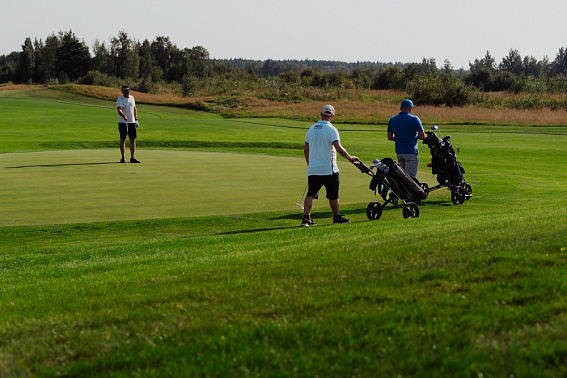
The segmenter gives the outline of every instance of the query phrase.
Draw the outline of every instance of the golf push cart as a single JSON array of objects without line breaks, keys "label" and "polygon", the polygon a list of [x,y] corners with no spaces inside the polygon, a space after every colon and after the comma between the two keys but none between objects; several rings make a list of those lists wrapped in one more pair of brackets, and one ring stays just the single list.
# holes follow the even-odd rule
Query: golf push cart
[{"label": "golf push cart", "polygon": [[459,205],[472,198],[472,187],[465,181],[464,176],[465,171],[461,163],[457,161],[455,151],[450,141],[450,136],[442,137],[439,131],[439,136],[434,132],[439,130],[437,126],[433,125],[430,131],[426,131],[426,137],[423,142],[430,148],[431,156],[431,163],[427,166],[432,168],[432,172],[436,176],[439,185],[429,188],[426,183],[420,183],[427,196],[429,192],[445,187],[451,191],[451,199],[454,205]]},{"label": "golf push cart", "polygon": [[[427,197],[426,193],[415,179],[406,174],[399,164],[390,158],[385,158],[381,160],[374,159],[372,166],[368,167],[359,160],[353,163],[361,172],[372,177],[369,188],[376,193],[378,192],[385,201],[383,204],[377,201],[370,202],[367,208],[367,216],[369,220],[377,220],[381,217],[383,208],[390,203],[397,209],[401,200],[403,207],[403,218],[415,218],[419,217],[419,202]],[[376,168],[376,172],[372,171]]]}]

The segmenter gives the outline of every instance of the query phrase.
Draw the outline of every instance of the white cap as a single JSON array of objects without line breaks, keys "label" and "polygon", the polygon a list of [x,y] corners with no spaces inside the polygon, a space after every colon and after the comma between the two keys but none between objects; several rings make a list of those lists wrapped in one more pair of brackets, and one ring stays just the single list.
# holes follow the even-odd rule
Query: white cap
[{"label": "white cap", "polygon": [[330,116],[334,116],[335,114],[335,110],[333,106],[330,105],[326,105],[322,108],[321,113],[324,115]]}]

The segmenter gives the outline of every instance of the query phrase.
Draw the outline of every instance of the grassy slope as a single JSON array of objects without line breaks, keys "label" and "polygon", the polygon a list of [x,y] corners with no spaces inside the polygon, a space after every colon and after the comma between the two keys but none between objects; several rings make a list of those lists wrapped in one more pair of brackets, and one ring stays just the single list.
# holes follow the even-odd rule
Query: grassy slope
[{"label": "grassy slope", "polygon": [[[355,222],[345,227],[327,227],[329,213],[323,201],[314,213],[322,227],[299,230],[297,210],[251,212],[224,216],[0,228],[0,313],[0,375],[155,375],[271,375],[382,376],[403,375],[442,376],[561,376],[567,373],[561,362],[567,354],[563,341],[565,314],[565,273],[567,242],[563,171],[567,157],[564,152],[564,135],[526,134],[523,128],[506,129],[485,127],[476,129],[443,126],[463,148],[459,154],[475,196],[461,207],[450,205],[448,191],[436,191],[422,205],[420,219],[402,219],[401,210],[387,208],[381,221],[365,222],[364,205],[373,198],[365,177],[345,164],[342,190],[355,198],[344,210]],[[259,128],[246,123],[227,123],[231,132],[220,136],[201,121],[190,122],[192,133],[175,129],[184,118],[156,108],[156,119],[178,133],[180,140],[235,142],[248,138],[295,143],[303,136],[305,124],[278,120],[254,121],[271,125]],[[345,146],[365,160],[391,155],[393,147],[375,127],[339,125]],[[1,140],[3,150],[41,150],[51,158],[74,151],[49,152],[73,141],[73,133],[54,132],[51,146],[40,145],[41,128],[22,121],[34,138]],[[265,157],[282,161],[275,169],[292,172],[301,161],[292,148],[277,151],[292,157]],[[143,131],[149,140],[168,139],[149,118]],[[231,144],[230,149],[247,159],[259,150]],[[91,139],[110,140],[111,131],[94,130]],[[29,154],[4,154],[1,159],[21,156],[21,166]],[[293,201],[298,200],[303,186],[293,189]],[[423,166],[420,177],[434,183]],[[107,122],[92,120],[95,130]],[[18,195],[5,189],[1,196]],[[66,121],[71,128],[75,114]],[[0,133],[9,134],[3,123]]]},{"label": "grassy slope", "polygon": [[[26,246],[3,253],[2,341],[5,372],[15,372],[25,368],[37,374],[134,373],[139,367],[143,375],[209,374],[223,376],[237,374],[361,375],[447,375],[548,376],[564,374],[563,325],[565,321],[565,213],[549,203],[527,217],[524,210],[487,209],[476,216],[457,214],[451,217],[359,223],[344,227],[321,227],[305,230],[294,228],[262,230],[276,213],[236,219],[225,218],[115,225],[71,226],[28,231]],[[212,232],[200,222],[208,222],[218,227],[217,221],[230,223],[228,233],[190,237],[194,226],[206,235]],[[229,231],[237,223],[242,230]]]}]

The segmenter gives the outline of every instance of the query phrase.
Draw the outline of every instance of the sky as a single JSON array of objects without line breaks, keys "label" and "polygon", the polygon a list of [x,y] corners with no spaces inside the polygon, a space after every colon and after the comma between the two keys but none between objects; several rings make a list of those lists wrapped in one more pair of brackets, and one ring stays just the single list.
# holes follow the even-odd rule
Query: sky
[{"label": "sky", "polygon": [[499,64],[511,49],[518,50],[522,57],[532,56],[539,60],[547,57],[553,62],[560,48],[567,47],[567,0],[474,0],[341,0],[142,0],[123,2],[104,0],[0,0],[0,55],[6,55],[14,51],[19,51],[26,38],[45,40],[49,35],[70,30],[91,49],[95,41],[106,42],[123,30],[132,39],[153,41],[156,36],[165,36],[180,49],[202,46],[208,50],[211,58],[223,59],[238,58],[261,60],[309,59],[354,62],[362,61],[411,63],[433,58],[440,67],[447,59],[455,69],[469,68],[469,62],[483,58],[488,50]]}]

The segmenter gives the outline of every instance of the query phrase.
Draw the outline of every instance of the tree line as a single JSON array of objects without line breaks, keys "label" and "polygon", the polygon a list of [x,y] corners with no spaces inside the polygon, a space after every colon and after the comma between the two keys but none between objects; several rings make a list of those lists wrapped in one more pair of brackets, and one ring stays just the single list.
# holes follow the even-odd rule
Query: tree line
[{"label": "tree line", "polygon": [[22,52],[14,52],[6,56],[0,56],[0,82],[29,83],[38,83],[43,84],[77,82],[83,80],[94,72],[123,80],[135,82],[143,78],[158,82],[180,81],[185,75],[193,75],[197,77],[204,77],[209,58],[208,50],[199,46],[189,49],[179,49],[166,37],[158,36],[152,43],[147,40],[140,43],[128,37],[127,33],[121,31],[117,37],[111,38],[108,45],[104,42],[95,41],[91,53],[85,42],[78,39],[72,31],[51,35],[43,41],[35,39],[34,43],[28,36],[22,46]]},{"label": "tree line", "polygon": [[553,62],[545,56],[541,61],[531,56],[522,57],[518,50],[511,49],[499,64],[487,50],[485,57],[469,62],[469,69],[454,69],[447,59],[440,68],[433,57],[414,63],[357,62],[353,63],[312,60],[272,60],[258,61],[242,59],[210,59],[208,50],[201,46],[180,49],[165,36],[158,36],[153,40],[135,41],[124,30],[107,42],[95,41],[92,50],[71,31],[49,35],[44,41],[26,38],[20,51],[0,56],[0,82],[51,84],[80,83],[120,87],[125,82],[141,92],[158,93],[168,88],[184,95],[190,95],[197,92],[213,94],[230,93],[240,89],[257,90],[268,89],[291,92],[300,88],[391,89],[409,92],[419,103],[454,105],[470,104],[472,96],[480,91],[501,91],[539,93],[567,93],[567,48],[560,48]]}]

